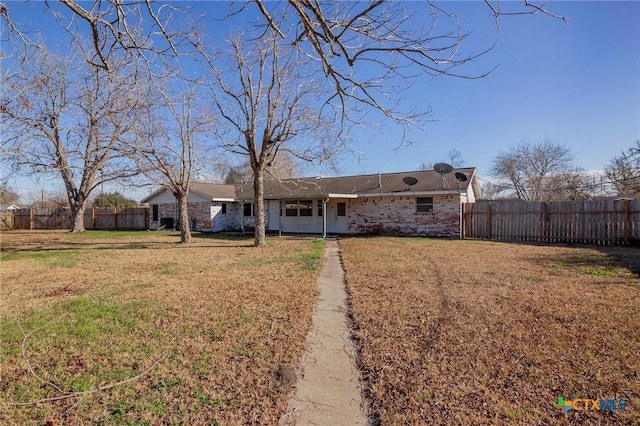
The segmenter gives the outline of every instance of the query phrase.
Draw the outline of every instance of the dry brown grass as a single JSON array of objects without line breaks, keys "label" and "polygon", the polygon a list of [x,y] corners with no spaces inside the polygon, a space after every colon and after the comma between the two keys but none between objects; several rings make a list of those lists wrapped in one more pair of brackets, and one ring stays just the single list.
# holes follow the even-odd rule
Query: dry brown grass
[{"label": "dry brown grass", "polygon": [[[2,232],[1,278],[2,286],[0,313],[2,329],[0,400],[0,424],[224,424],[276,424],[279,416],[284,413],[291,384],[278,375],[279,368],[296,366],[309,328],[315,296],[316,268],[321,246],[310,239],[269,238],[266,249],[252,248],[252,239],[198,235],[192,245],[180,245],[176,234],[147,232],[89,232],[78,235],[53,231],[44,232]],[[12,405],[60,395],[68,391],[83,392],[135,376],[164,354],[168,355],[143,377],[103,392],[25,407]],[[40,380],[30,373],[20,351],[23,337],[35,330],[24,346],[26,356]]]},{"label": "dry brown grass", "polygon": [[[375,419],[382,425],[441,424],[445,425],[518,424],[640,424],[640,278],[640,248],[582,248],[521,245],[491,242],[385,238],[352,238],[340,241],[346,271],[360,364]],[[560,395],[569,400],[576,398],[628,398],[627,411],[571,411],[566,415],[553,406]]]}]

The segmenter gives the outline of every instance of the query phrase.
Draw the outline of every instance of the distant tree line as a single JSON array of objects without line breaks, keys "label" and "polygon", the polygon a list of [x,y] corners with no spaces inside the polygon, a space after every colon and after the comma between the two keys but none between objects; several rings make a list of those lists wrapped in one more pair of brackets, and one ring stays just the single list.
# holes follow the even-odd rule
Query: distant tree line
[{"label": "distant tree line", "polygon": [[588,199],[597,195],[606,195],[636,197],[640,196],[640,141],[617,156],[605,167],[603,175],[590,174],[573,163],[574,157],[569,148],[548,138],[537,142],[524,140],[507,151],[501,152],[494,158],[490,174],[496,179],[482,184],[482,199],[514,198],[529,201],[579,200]]}]

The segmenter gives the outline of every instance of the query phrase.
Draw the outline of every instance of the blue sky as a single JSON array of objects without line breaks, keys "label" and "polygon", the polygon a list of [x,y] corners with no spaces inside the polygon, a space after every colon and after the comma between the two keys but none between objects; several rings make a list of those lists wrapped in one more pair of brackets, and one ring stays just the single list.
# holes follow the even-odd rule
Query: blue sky
[{"label": "blue sky", "polygon": [[[403,94],[407,106],[432,107],[434,120],[426,124],[423,132],[411,132],[416,144],[396,150],[401,136],[391,125],[380,131],[363,128],[354,133],[354,148],[365,155],[359,160],[343,155],[339,167],[341,174],[389,172],[416,169],[421,162],[432,163],[446,159],[449,151],[455,148],[463,154],[467,166],[476,166],[481,177],[488,178],[492,160],[499,153],[527,138],[532,141],[549,138],[570,147],[575,155],[575,164],[587,170],[598,170],[640,137],[640,1],[583,1],[547,2],[547,7],[555,13],[568,17],[568,24],[544,15],[501,17],[498,27],[482,1],[465,2],[449,1],[441,4],[457,14],[463,29],[473,31],[463,46],[464,52],[479,52],[496,43],[491,51],[462,71],[471,74],[482,72],[499,65],[486,79],[422,78]],[[33,184],[22,179],[12,185],[22,192],[34,188],[49,190],[63,187],[55,178]],[[22,18],[34,15],[45,7],[40,3],[25,4],[9,1],[10,8]],[[60,29],[40,28],[50,42]],[[133,191],[134,198],[141,199],[149,190]],[[502,1],[506,7],[514,3]]]},{"label": "blue sky", "polygon": [[382,149],[376,136],[372,138],[367,160],[354,167],[353,172],[391,171],[414,167],[421,161],[432,162],[446,158],[448,151],[455,148],[462,153],[468,165],[477,167],[481,176],[487,176],[494,156],[501,150],[507,150],[524,138],[534,141],[547,137],[569,146],[574,151],[576,164],[588,170],[601,169],[614,156],[640,138],[640,2],[549,2],[548,7],[559,14],[569,17],[569,24],[544,16],[502,17],[497,29],[481,3],[456,2],[462,26],[473,30],[470,47],[482,48],[497,40],[496,47],[477,64],[479,69],[489,69],[494,65],[500,65],[488,78],[479,80],[442,79],[425,82],[411,90],[414,103],[423,99],[432,106],[435,121],[428,124],[419,144],[396,152]]}]

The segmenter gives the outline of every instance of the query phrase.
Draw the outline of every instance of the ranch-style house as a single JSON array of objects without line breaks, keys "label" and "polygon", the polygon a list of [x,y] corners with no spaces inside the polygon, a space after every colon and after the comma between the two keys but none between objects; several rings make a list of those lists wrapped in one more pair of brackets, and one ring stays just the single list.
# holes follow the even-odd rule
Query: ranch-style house
[{"label": "ranch-style house", "polygon": [[[265,215],[268,231],[286,233],[339,234],[379,234],[460,237],[462,203],[474,202],[480,195],[478,181],[475,168],[460,168],[444,174],[433,171],[419,171],[335,177],[300,178],[265,181]],[[192,230],[213,232],[226,231],[244,231],[254,228],[254,200],[252,182],[237,185],[193,182],[188,195],[188,208]],[[149,229],[172,229],[177,226],[178,210],[176,200],[168,190],[162,188],[141,201],[151,206]]]}]

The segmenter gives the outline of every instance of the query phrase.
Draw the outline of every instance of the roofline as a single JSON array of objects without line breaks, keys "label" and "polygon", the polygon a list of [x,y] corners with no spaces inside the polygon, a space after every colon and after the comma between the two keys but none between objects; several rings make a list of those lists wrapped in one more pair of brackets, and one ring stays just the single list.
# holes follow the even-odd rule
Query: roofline
[{"label": "roofline", "polygon": [[[272,196],[265,196],[264,200],[306,199],[310,198],[313,199],[338,199],[342,198],[353,199],[371,197],[413,196],[448,195],[454,195],[465,194],[469,191],[455,190],[437,190],[435,191],[407,191],[384,193],[368,193],[346,194],[335,193],[294,195]],[[239,198],[235,201],[254,201],[254,198]]]},{"label": "roofline", "polygon": [[[285,182],[289,181],[310,180],[332,179],[336,179],[358,177],[367,177],[369,176],[376,177],[380,175],[385,176],[393,175],[414,173],[435,172],[435,170],[416,170],[410,171],[388,172],[383,172],[363,174],[359,174],[339,176],[321,176],[303,177],[282,179],[279,181]],[[473,166],[467,167],[454,167],[451,171],[460,170],[471,169],[475,172],[477,168]]]},{"label": "roofline", "polygon": [[[193,189],[190,185],[189,192],[196,194],[204,198],[208,198],[211,201],[219,201],[230,202],[239,201],[235,198],[219,197],[211,196],[200,191]],[[141,200],[140,203],[147,203],[149,199],[165,191],[171,192],[169,188],[163,187],[156,191]],[[225,185],[223,184],[213,184],[216,185]]]},{"label": "roofline", "polygon": [[[295,199],[310,198],[314,199],[316,198],[320,199],[337,198],[357,198],[359,194],[353,194],[331,193],[314,193],[316,194],[294,195],[269,195],[264,197],[264,199],[272,200]],[[246,198],[246,200],[250,199],[252,200],[255,198]]]},{"label": "roofline", "polygon": [[148,200],[160,193],[168,189],[164,187],[161,187],[161,188],[155,191],[144,198],[139,202],[141,203],[148,203]]},{"label": "roofline", "polygon": [[453,195],[466,194],[468,191],[456,190],[438,190],[434,191],[405,191],[386,193],[362,193],[358,194],[358,198],[370,197],[391,196],[403,196],[442,195]]}]

